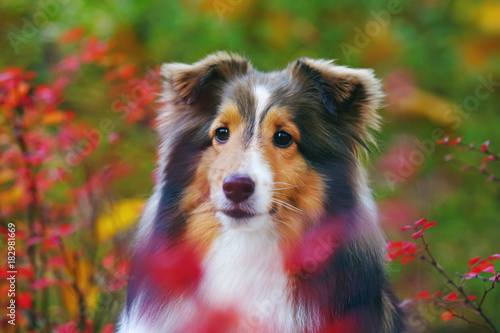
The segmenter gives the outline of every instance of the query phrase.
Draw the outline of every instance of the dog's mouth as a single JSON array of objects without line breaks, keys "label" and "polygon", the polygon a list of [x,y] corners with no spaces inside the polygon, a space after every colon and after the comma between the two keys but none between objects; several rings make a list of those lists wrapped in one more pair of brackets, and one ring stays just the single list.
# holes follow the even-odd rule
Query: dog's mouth
[{"label": "dog's mouth", "polygon": [[240,209],[233,209],[231,210],[224,210],[223,213],[228,216],[234,219],[240,219],[251,218],[257,215],[255,213],[251,213]]},{"label": "dog's mouth", "polygon": [[[259,214],[251,212],[236,208],[236,209],[227,210],[223,210],[222,213],[234,219],[246,219],[254,217],[260,215],[265,215],[265,213],[263,214]],[[277,213],[277,207],[273,206],[271,210],[267,213],[270,215],[273,215]]]}]

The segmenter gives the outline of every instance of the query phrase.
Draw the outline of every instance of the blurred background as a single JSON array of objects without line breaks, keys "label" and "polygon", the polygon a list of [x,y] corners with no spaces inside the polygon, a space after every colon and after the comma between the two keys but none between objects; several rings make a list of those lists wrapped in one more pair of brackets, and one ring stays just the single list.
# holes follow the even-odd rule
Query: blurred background
[{"label": "blurred background", "polygon": [[[33,289],[45,295],[38,307],[42,313],[28,313],[32,303],[20,312],[18,332],[28,331],[29,318],[38,318],[45,330],[64,324],[74,328],[81,310],[77,305],[81,297],[96,331],[109,329],[119,313],[124,296],[124,283],[109,291],[109,272],[115,272],[127,254],[131,227],[153,187],[156,140],[154,129],[154,95],[158,90],[157,67],[164,62],[194,62],[217,50],[233,51],[247,56],[256,68],[265,71],[281,69],[297,57],[335,59],[337,64],[355,67],[372,68],[383,83],[387,98],[380,112],[384,118],[382,130],[378,135],[379,149],[373,151],[369,167],[375,196],[380,209],[382,225],[390,240],[412,240],[400,228],[424,217],[439,224],[425,234],[437,261],[454,278],[456,272],[465,272],[470,258],[500,253],[500,182],[488,174],[500,175],[496,159],[481,167],[485,153],[435,143],[439,139],[463,137],[461,143],[477,142],[476,148],[489,139],[489,151],[500,153],[500,0],[347,1],[211,0],[158,1],[106,0],[48,0],[36,2],[25,0],[2,0],[0,12],[0,70],[13,67],[36,72],[33,85],[49,84],[48,93],[64,89],[52,104],[58,106],[42,122],[44,136],[72,129],[82,140],[95,141],[84,161],[68,163],[68,149],[56,152],[51,163],[67,161],[66,172],[72,174],[41,188],[43,199],[35,209],[43,213],[55,208],[46,218],[66,241],[66,254],[55,248],[54,253],[37,259],[39,267],[52,262],[53,272],[36,273],[23,288],[27,294]],[[429,266],[416,260],[408,265],[392,262],[388,268],[398,296],[403,300],[412,298],[423,290],[448,292],[444,279]],[[0,201],[4,223],[15,220],[20,231],[31,232],[25,213],[31,202],[21,203],[28,190],[18,184],[14,164],[0,168]],[[481,328],[467,325],[458,319],[442,321],[442,308],[423,306],[416,308],[413,319],[421,332],[481,332]],[[0,151],[5,157],[16,138],[9,119],[16,116],[5,111],[0,117]],[[484,304],[485,312],[500,326],[500,291],[494,290]],[[488,283],[475,279],[467,281],[470,293],[479,297]],[[28,242],[41,253],[51,251],[27,236],[19,242]],[[81,287],[72,289],[64,274],[74,277]],[[51,324],[44,323],[44,311],[52,315]],[[93,236],[99,239],[98,246],[88,242]],[[79,273],[68,274],[68,267],[78,269]],[[58,78],[71,78],[71,83],[59,82]],[[62,260],[60,271],[53,257]],[[96,173],[101,187],[94,185]],[[82,200],[82,192],[93,193]],[[77,216],[82,216],[90,222],[81,222]],[[34,165],[41,175],[44,168]],[[60,229],[69,224],[74,230]]]}]

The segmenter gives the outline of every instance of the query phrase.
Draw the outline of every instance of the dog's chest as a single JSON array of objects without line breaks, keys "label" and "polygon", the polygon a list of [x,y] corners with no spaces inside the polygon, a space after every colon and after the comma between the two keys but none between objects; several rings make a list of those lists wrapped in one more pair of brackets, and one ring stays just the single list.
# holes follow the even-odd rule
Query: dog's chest
[{"label": "dog's chest", "polygon": [[[272,234],[262,233],[247,233],[230,230],[226,230],[214,243],[204,263],[204,274],[200,290],[202,298],[210,305],[235,310],[240,314],[240,326],[243,331],[293,331],[295,314],[288,278],[283,266],[283,257],[280,251],[276,237]],[[274,327],[268,327],[272,321]]]}]

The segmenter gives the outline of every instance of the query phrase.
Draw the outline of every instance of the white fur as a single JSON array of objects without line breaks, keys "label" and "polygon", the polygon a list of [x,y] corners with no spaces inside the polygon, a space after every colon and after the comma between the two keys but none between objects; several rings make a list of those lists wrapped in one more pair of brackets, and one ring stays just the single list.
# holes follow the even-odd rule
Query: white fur
[{"label": "white fur", "polygon": [[260,117],[263,112],[268,104],[269,100],[269,98],[271,95],[270,91],[265,87],[261,85],[257,85],[254,89],[254,96],[257,102],[256,106],[255,115],[255,130],[257,131],[259,127],[259,123]]},{"label": "white fur", "polygon": [[203,283],[200,289],[201,294],[208,304],[214,306],[231,308],[243,314],[237,332],[294,332],[294,315],[288,285],[288,280],[283,265],[283,259],[279,249],[277,235],[269,226],[257,231],[244,231],[227,228],[215,242],[204,263],[205,273]]},{"label": "white fur", "polygon": [[266,228],[256,231],[245,231],[234,229],[224,229],[220,237],[214,243],[203,263],[203,280],[196,294],[182,297],[160,309],[157,316],[149,318],[141,310],[146,308],[147,300],[140,296],[136,299],[128,317],[124,312],[118,324],[120,333],[175,332],[185,332],[185,326],[197,320],[197,315],[206,309],[230,309],[241,315],[236,332],[273,332],[277,333],[288,332],[302,332],[306,327],[311,328],[316,319],[310,313],[306,315],[300,308],[294,310],[286,273],[284,269],[283,258],[278,247],[278,236],[269,222]]}]

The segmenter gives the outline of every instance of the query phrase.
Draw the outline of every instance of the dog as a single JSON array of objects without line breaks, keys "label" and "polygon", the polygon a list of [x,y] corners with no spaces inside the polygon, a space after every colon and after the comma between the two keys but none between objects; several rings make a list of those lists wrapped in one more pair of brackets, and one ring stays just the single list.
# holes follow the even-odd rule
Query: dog
[{"label": "dog", "polygon": [[404,320],[385,273],[384,237],[378,224],[376,207],[371,195],[362,161],[367,156],[368,145],[374,145],[373,131],[379,130],[379,116],[376,111],[383,97],[380,84],[371,70],[346,68],[331,61],[298,58],[281,71],[266,73],[257,71],[246,58],[218,51],[193,64],[171,63],[162,66],[163,90],[157,124],[160,139],[157,174],[159,179],[143,213],[136,236],[126,305],[118,324],[117,332],[375,332],[392,333],[404,331]]}]

